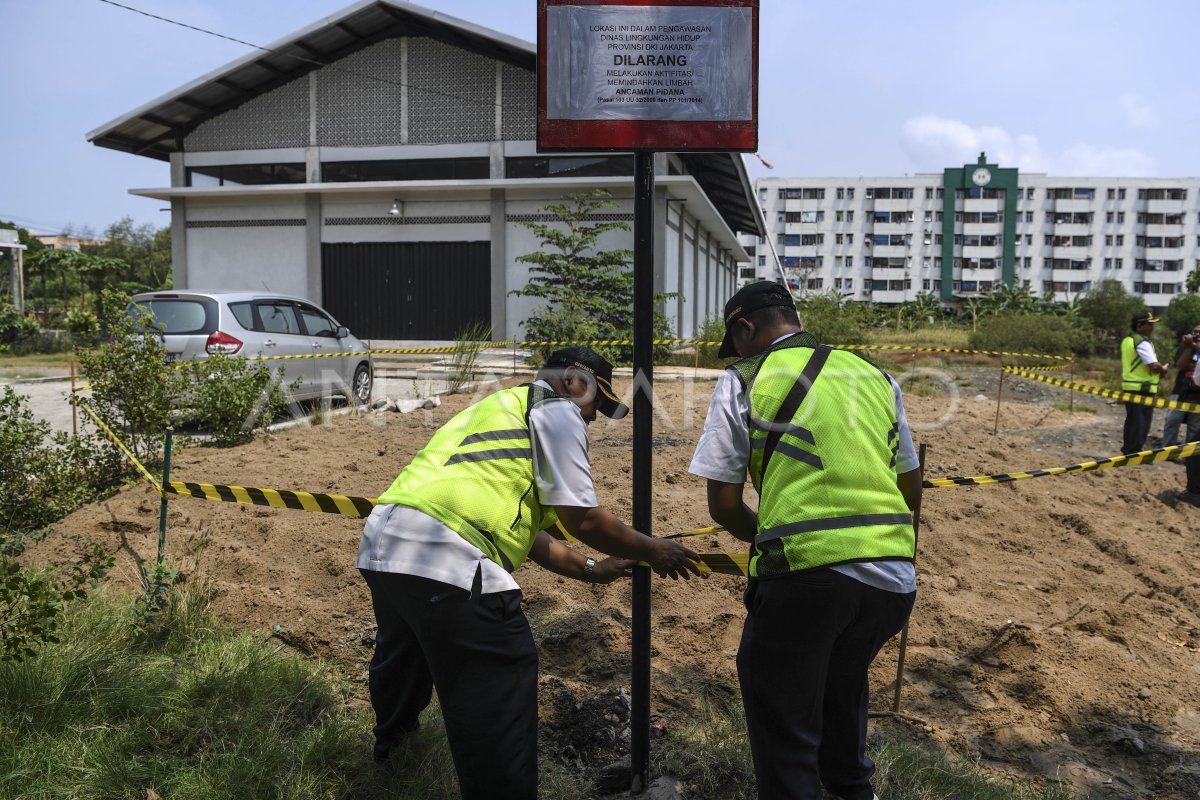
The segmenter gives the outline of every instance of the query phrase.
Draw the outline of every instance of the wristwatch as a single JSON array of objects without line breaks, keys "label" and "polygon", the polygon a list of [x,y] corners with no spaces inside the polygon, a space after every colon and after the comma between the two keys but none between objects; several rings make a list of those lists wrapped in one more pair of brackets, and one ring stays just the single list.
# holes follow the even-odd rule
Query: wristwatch
[{"label": "wristwatch", "polygon": [[596,559],[592,557],[588,557],[585,562],[582,571],[582,580],[585,582],[592,582],[594,578],[594,569],[597,563]]}]

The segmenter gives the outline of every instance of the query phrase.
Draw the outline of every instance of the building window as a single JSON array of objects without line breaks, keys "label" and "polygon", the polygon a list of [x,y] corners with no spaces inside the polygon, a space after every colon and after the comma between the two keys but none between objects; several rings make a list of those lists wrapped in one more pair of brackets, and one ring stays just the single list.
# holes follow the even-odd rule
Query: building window
[{"label": "building window", "polygon": [[840,233],[835,233],[835,244],[839,244],[839,245],[844,243],[844,234]]},{"label": "building window", "polygon": [[850,268],[854,266],[854,256],[845,256],[845,267]]},{"label": "building window", "polygon": [[1025,244],[1028,246],[1032,245],[1032,234],[1025,234]]},{"label": "building window", "polygon": [[935,211],[935,222],[939,223],[943,221],[943,211]]},{"label": "building window", "polygon": [[[634,156],[545,157],[535,156],[531,157],[513,157],[505,159],[505,178],[518,178],[628,176],[634,175]],[[445,159],[441,161],[479,161],[483,164],[475,169],[482,172],[468,177],[475,178],[487,178],[487,158],[477,159]],[[397,180],[412,180],[435,179],[423,177],[393,178]]]},{"label": "building window", "polygon": [[1105,235],[1105,246],[1113,246],[1113,235]]},{"label": "building window", "polygon": [[925,187],[925,199],[930,200],[928,199],[933,199],[933,187]]},{"label": "building window", "polygon": [[853,200],[855,196],[855,189],[849,186],[846,190],[846,199]]},{"label": "building window", "polygon": [[854,240],[854,233],[846,233],[846,244],[853,244]]},{"label": "building window", "polygon": [[836,190],[836,199],[841,200],[845,198],[845,191],[844,187],[838,187]]},{"label": "building window", "polygon": [[846,213],[846,221],[852,223],[854,220],[854,211],[849,209]]},{"label": "building window", "polygon": [[1111,200],[1115,199],[1116,192],[1114,188],[1107,188],[1107,199]]},{"label": "building window", "polygon": [[758,266],[762,267],[766,265],[766,259],[765,255],[758,255]]},{"label": "building window", "polygon": [[1023,257],[1023,268],[1027,270],[1031,268],[1032,264],[1032,257]]},{"label": "building window", "polygon": [[1035,189],[1032,187],[1028,187],[1026,196],[1029,201],[1035,199]]},{"label": "building window", "polygon": [[277,184],[297,184],[306,182],[305,164],[300,163],[225,165],[206,167],[194,167],[186,169],[187,185],[196,187],[258,185]]},{"label": "building window", "polygon": [[1117,224],[1124,223],[1125,219],[1125,212],[1117,212]]},{"label": "building window", "polygon": [[1119,234],[1115,236],[1115,246],[1123,246],[1124,242],[1124,236]]},{"label": "building window", "polygon": [[840,222],[844,222],[844,211],[838,209],[835,213],[835,221]]},{"label": "building window", "polygon": [[490,178],[490,162],[488,158],[450,158],[446,159],[425,159],[325,162],[321,164],[323,182],[341,182],[476,179],[482,180]]},{"label": "building window", "polygon": [[1113,223],[1115,218],[1114,212],[1106,212],[1106,223]]},{"label": "building window", "polygon": [[1034,211],[1025,211],[1025,223],[1034,223]]}]

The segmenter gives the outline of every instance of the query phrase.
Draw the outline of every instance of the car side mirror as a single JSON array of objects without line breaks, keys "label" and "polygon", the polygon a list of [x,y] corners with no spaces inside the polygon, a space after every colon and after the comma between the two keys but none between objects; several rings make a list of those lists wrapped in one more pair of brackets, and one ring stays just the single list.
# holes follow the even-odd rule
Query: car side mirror
[{"label": "car side mirror", "polygon": [[335,334],[336,338],[340,339],[348,337],[350,333],[347,327],[343,325],[339,325],[336,330]]}]

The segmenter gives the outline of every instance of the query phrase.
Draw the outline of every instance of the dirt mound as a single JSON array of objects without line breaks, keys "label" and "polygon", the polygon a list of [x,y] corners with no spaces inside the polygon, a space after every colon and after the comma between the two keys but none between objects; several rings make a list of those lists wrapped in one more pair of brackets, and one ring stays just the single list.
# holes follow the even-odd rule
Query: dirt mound
[{"label": "dirt mound", "polygon": [[[1184,481],[1180,466],[1163,464],[987,486],[927,490],[919,547],[920,590],[912,620],[901,719],[879,721],[897,731],[947,744],[1002,771],[1062,780],[1115,797],[1195,798],[1200,792],[1200,555],[1196,509],[1169,499]],[[361,522],[333,516],[176,498],[171,504],[168,558],[190,578],[201,576],[217,588],[214,611],[238,626],[276,634],[297,648],[334,660],[362,685],[375,631],[366,589],[354,566]],[[543,716],[567,758],[591,765],[622,751],[629,719],[622,713],[620,687],[628,686],[630,585],[586,586],[530,566],[518,575],[540,640]],[[996,370],[964,370],[951,380],[953,396],[907,397],[917,440],[928,443],[928,476],[985,474],[1063,465],[1118,452],[1122,409],[1093,399],[1075,398],[1095,412],[1071,415],[1053,408],[1061,393],[1010,389],[1019,379],[1005,380],[1005,402],[994,437]],[[172,471],[176,479],[376,496],[439,425],[472,400],[454,395],[430,412],[336,419],[328,426],[274,435],[232,450],[189,449],[176,454]],[[706,580],[654,581],[654,709],[669,726],[695,715],[705,703],[737,696],[734,657],[741,628],[743,579],[716,575]],[[659,384],[655,426],[654,531],[663,534],[707,525],[704,484],[686,473],[713,383]],[[77,512],[58,526],[62,534],[91,536],[120,550],[116,578],[136,585],[136,562],[154,559],[159,498],[143,485]],[[630,518],[629,426],[605,421],[592,425],[592,455],[601,501]],[[874,708],[890,708],[898,646],[892,641],[873,667]],[[692,539],[695,550],[739,552],[744,546],[724,534]],[[31,549],[32,560],[57,561],[71,544],[56,536]]]}]

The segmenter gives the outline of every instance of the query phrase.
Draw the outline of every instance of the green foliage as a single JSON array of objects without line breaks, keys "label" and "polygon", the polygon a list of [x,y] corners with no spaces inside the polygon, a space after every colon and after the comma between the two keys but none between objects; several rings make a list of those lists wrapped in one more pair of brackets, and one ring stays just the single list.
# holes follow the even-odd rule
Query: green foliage
[{"label": "green foliage", "polygon": [[1200,322],[1200,294],[1193,292],[1174,295],[1162,317],[1162,323],[1159,327],[1170,333],[1177,340],[1181,336],[1192,331],[1194,325]]},{"label": "green foliage", "polygon": [[288,404],[288,395],[276,374],[263,362],[218,353],[190,363],[183,369],[190,386],[181,404],[187,404],[182,412],[185,420],[212,436],[211,443],[221,447],[236,445],[251,439],[256,432],[265,431]]},{"label": "green foliage", "polygon": [[104,494],[121,481],[125,470],[119,456],[105,441],[87,435],[73,437],[60,431],[50,435],[50,423],[35,419],[24,398],[7,385],[0,389],[0,552],[20,550],[21,535],[38,529],[65,516],[79,506]]},{"label": "green foliage", "polygon": [[66,315],[66,324],[76,344],[87,346],[93,345],[98,341],[100,332],[100,324],[99,319],[95,313],[87,309],[79,308],[69,310]]},{"label": "green foliage", "polygon": [[69,577],[64,581],[58,581],[45,572],[23,567],[13,558],[0,554],[0,662],[18,662],[36,656],[41,645],[60,641],[57,633],[65,604],[85,598],[89,588],[94,588],[114,564],[114,558],[94,543],[73,563]]},{"label": "green foliage", "polygon": [[[617,207],[606,190],[595,189],[590,192],[567,194],[563,203],[545,205],[542,209],[557,218],[553,224],[525,221],[518,223],[536,233],[543,246],[536,252],[520,256],[516,260],[530,265],[530,279],[523,288],[511,291],[511,295],[541,299],[545,304],[523,322],[529,340],[584,341],[595,339],[630,339],[633,333],[633,273],[630,267],[633,252],[624,249],[610,250],[598,249],[601,237],[611,232],[630,230],[630,225],[620,221],[587,221],[596,213]],[[596,347],[597,351],[616,363],[628,363],[633,355],[630,347]],[[653,338],[664,338],[670,329],[669,321],[663,313],[655,311]],[[676,294],[657,294],[654,300],[656,307]]]},{"label": "green foliage", "polygon": [[184,392],[187,378],[167,362],[167,354],[154,321],[148,314],[127,314],[128,297],[106,289],[104,295],[102,324],[111,339],[94,350],[77,346],[76,353],[84,377],[92,386],[90,404],[104,421],[116,431],[124,430],[127,436],[126,442],[138,458],[144,460],[156,453],[172,414]]},{"label": "green foliage", "polygon": [[971,334],[968,341],[970,347],[974,349],[1009,352],[1090,355],[1095,351],[1095,336],[1089,324],[1082,319],[1044,314],[1006,314],[983,318],[979,323],[978,330]]},{"label": "green foliage", "polygon": [[869,304],[857,303],[835,292],[828,292],[823,294],[807,296],[796,304],[800,320],[806,330],[823,343],[837,345],[854,345],[866,343],[868,331],[876,325],[875,311]]},{"label": "green foliage", "polygon": [[89,255],[112,259],[119,264],[103,285],[110,288],[118,288],[129,294],[168,288],[171,274],[171,240],[169,227],[157,228],[148,223],[138,226],[127,216],[111,224],[104,230],[101,244],[86,246],[82,249]]},{"label": "green foliage", "polygon": [[31,317],[26,316],[16,309],[7,298],[0,298],[0,353],[14,347],[22,345],[39,335],[39,330],[36,321]]},{"label": "green foliage", "polygon": [[489,324],[477,322],[466,327],[457,335],[447,374],[448,393],[458,393],[472,380],[479,353],[492,338],[492,330]]},{"label": "green foliage", "polygon": [[1143,301],[1139,298],[1128,294],[1120,281],[1108,279],[1096,284],[1079,302],[1078,313],[1096,328],[1103,352],[1115,352],[1120,342],[1130,331],[1130,321],[1134,313],[1145,309]]}]

